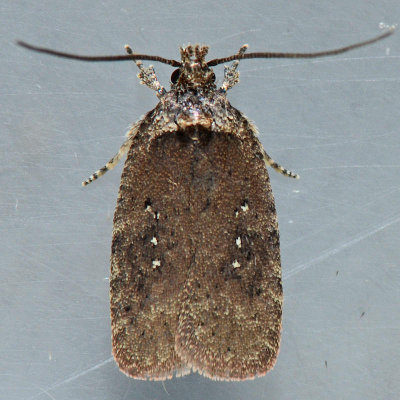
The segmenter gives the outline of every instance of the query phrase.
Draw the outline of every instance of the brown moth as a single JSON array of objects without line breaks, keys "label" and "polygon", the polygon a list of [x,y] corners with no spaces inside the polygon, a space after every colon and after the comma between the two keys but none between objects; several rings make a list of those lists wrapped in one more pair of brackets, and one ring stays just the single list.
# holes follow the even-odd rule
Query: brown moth
[{"label": "brown moth", "polygon": [[279,347],[282,309],[282,294],[278,228],[274,201],[264,160],[263,149],[256,135],[256,129],[241,113],[230,105],[223,91],[216,90],[213,73],[206,65],[203,57],[207,47],[189,46],[182,50],[183,67],[173,90],[164,95],[160,103],[133,127],[134,135],[122,176],[115,216],[111,261],[111,313],[114,355],[121,369],[132,377],[159,379],[170,378],[174,370],[180,376],[194,369],[213,379],[243,379],[265,373],[275,362]]},{"label": "brown moth", "polygon": [[[122,177],[114,220],[111,260],[110,293],[113,355],[121,370],[132,378],[161,380],[195,371],[215,380],[242,380],[264,375],[274,366],[278,355],[281,335],[283,298],[277,217],[266,165],[289,177],[298,178],[295,174],[281,167],[268,156],[258,138],[255,126],[226,100],[226,92],[239,81],[238,60],[246,58],[310,58],[337,54],[378,41],[393,33],[392,29],[376,38],[339,49],[314,53],[245,53],[247,45],[230,57],[206,61],[208,46],[191,45],[181,48],[181,62],[158,57],[136,54],[127,46],[128,56],[80,56],[18,43],[32,50],[64,57],[89,61],[137,60],[140,81],[158,93],[158,105],[132,126],[118,154],[82,184],[87,185],[113,167],[128,152]],[[144,68],[139,60],[144,59],[158,61],[177,67],[171,78],[171,89],[167,92],[158,81],[152,67]],[[226,70],[222,86],[217,87],[212,66],[235,60]]]}]

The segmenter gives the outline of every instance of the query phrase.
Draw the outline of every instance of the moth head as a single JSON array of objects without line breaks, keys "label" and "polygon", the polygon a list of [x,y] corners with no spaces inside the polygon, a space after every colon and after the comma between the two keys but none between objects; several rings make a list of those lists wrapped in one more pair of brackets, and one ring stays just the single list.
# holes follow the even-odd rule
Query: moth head
[{"label": "moth head", "polygon": [[208,46],[200,45],[192,45],[188,45],[180,48],[181,58],[181,66],[172,73],[171,77],[172,87],[177,88],[181,87],[185,89],[215,88],[215,75],[212,69],[207,64],[205,58],[208,52]]}]

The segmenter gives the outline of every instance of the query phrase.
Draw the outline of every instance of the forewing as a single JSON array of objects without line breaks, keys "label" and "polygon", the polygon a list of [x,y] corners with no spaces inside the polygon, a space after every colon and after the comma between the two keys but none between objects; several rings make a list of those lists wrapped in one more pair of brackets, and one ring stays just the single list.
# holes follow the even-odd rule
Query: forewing
[{"label": "forewing", "polygon": [[[189,154],[184,154],[187,146],[169,135],[153,140],[143,133],[135,138],[125,163],[115,215],[112,246],[110,291],[113,353],[118,365],[126,374],[135,378],[162,379],[189,372],[175,350],[175,339],[180,308],[179,295],[186,280],[186,273],[192,258],[191,238],[182,228],[185,224],[185,211],[189,202],[189,193],[192,161]],[[182,156],[174,161],[176,153]],[[186,164],[180,161],[189,158]]]},{"label": "forewing", "polygon": [[196,233],[193,237],[194,255],[187,278],[180,296],[181,308],[176,339],[176,348],[179,355],[190,367],[213,379],[236,380],[247,379],[262,375],[273,367],[279,350],[282,307],[282,294],[278,228],[274,200],[262,154],[262,148],[251,128],[241,132],[241,139],[236,135],[213,135],[207,146],[199,146],[193,168],[191,187],[191,211],[194,218],[192,230]]},{"label": "forewing", "polygon": [[250,378],[264,373],[273,366],[279,349],[282,295],[279,250],[279,240],[274,203],[260,145],[252,130],[241,132],[241,136],[213,132],[200,128],[189,128],[180,132],[172,132],[151,140],[143,135],[135,138],[124,168],[114,222],[111,275],[111,309],[113,344],[113,353],[120,368],[129,375],[136,378],[163,379],[188,372],[191,368],[211,378],[235,380]]}]

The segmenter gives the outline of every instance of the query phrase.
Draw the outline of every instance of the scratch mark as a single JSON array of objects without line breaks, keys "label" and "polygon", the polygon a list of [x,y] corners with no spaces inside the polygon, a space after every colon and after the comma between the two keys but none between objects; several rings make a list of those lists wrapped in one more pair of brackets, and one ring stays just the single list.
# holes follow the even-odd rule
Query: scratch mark
[{"label": "scratch mark", "polygon": [[162,385],[165,392],[169,397],[170,395],[165,386],[165,381],[162,381]]},{"label": "scratch mark", "polygon": [[55,399],[47,392],[49,391],[71,382],[93,371],[102,367],[112,361],[113,361],[113,357],[111,357],[100,363],[81,372],[73,375],[66,379],[58,383],[52,385],[44,389],[41,389],[41,392],[28,399],[28,400],[32,400],[38,397],[42,394],[46,394],[53,399]]},{"label": "scratch mark", "polygon": [[42,394],[43,393],[49,397],[50,399],[55,400],[56,400],[54,396],[53,396],[45,389],[39,388],[42,390]]},{"label": "scratch mark", "polygon": [[318,170],[327,169],[331,169],[346,168],[344,169],[351,168],[399,168],[400,164],[385,164],[387,165],[381,164],[376,164],[374,165],[369,164],[365,165],[345,165],[337,166],[339,165],[331,166],[325,166],[327,167],[318,166],[317,168],[313,167],[309,167],[301,169],[304,171],[318,169]]},{"label": "scratch mark", "polygon": [[307,269],[312,266],[321,262],[345,249],[350,247],[367,238],[379,232],[396,223],[400,222],[400,217],[392,219],[387,222],[382,224],[371,230],[359,235],[348,241],[332,249],[324,251],[318,256],[308,261],[309,262],[302,263],[294,267],[294,268],[283,274],[283,279],[288,279],[302,271]]},{"label": "scratch mark", "polygon": [[235,37],[242,36],[247,34],[261,31],[261,29],[247,29],[249,30],[244,30],[236,33],[234,34],[228,35],[221,37],[217,40],[212,43],[214,45],[215,43],[219,43]]}]

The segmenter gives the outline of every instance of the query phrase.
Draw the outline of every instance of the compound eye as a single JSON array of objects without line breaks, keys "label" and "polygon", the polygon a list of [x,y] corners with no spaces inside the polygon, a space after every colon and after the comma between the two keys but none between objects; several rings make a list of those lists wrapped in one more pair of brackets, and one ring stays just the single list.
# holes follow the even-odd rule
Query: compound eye
[{"label": "compound eye", "polygon": [[176,69],[176,71],[175,69],[171,75],[171,81],[174,85],[178,80],[180,75],[180,69]]},{"label": "compound eye", "polygon": [[215,82],[216,78],[215,74],[213,72],[211,76],[211,81],[214,82]]}]

